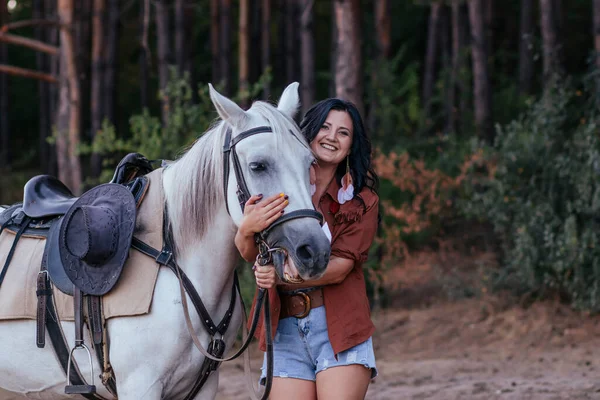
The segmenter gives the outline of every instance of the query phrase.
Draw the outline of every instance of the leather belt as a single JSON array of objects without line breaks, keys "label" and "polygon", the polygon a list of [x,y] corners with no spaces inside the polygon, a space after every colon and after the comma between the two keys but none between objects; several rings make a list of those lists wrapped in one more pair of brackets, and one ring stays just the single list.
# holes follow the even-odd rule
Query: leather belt
[{"label": "leather belt", "polygon": [[290,317],[303,318],[307,316],[311,309],[319,307],[324,304],[323,292],[322,289],[316,289],[307,292],[301,291],[294,293],[287,294],[285,293],[280,293],[281,309],[279,319],[282,319]]}]

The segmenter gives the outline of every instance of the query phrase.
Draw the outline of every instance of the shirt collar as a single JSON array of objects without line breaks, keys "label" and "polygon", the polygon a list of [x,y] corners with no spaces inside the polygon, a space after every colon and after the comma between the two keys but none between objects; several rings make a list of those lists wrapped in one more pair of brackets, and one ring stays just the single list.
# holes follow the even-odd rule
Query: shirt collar
[{"label": "shirt collar", "polygon": [[337,202],[337,196],[338,192],[341,187],[341,186],[337,181],[336,177],[334,176],[325,193],[325,194],[329,196],[332,200]]}]

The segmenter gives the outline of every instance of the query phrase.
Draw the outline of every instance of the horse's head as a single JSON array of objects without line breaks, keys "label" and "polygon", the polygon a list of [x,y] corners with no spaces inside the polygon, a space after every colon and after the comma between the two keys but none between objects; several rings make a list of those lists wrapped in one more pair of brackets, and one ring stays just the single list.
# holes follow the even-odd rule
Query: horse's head
[{"label": "horse's head", "polygon": [[283,249],[286,258],[277,253],[274,259],[279,275],[284,278],[286,272],[291,278],[314,279],[322,275],[329,261],[330,242],[322,230],[311,200],[309,180],[309,169],[315,158],[292,118],[299,107],[298,83],[293,83],[286,88],[276,107],[264,102],[255,102],[249,110],[245,111],[232,101],[220,94],[210,85],[210,96],[218,113],[226,125],[225,148],[229,147],[230,151],[225,151],[227,161],[224,185],[228,210],[235,224],[239,226],[243,215],[242,205],[251,194],[263,194],[264,198],[280,192],[289,195],[289,204],[280,220],[273,224],[263,235],[268,247]]}]

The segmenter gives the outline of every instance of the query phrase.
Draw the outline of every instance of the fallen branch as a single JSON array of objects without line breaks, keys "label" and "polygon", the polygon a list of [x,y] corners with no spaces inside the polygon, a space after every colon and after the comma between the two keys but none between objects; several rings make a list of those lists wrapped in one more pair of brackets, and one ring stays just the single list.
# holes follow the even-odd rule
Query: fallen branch
[{"label": "fallen branch", "polygon": [[31,19],[29,20],[23,20],[5,24],[0,28],[0,32],[5,33],[9,31],[9,30],[13,30],[31,26],[44,25],[55,26],[61,28],[66,27],[57,20],[41,19]]},{"label": "fallen branch", "polygon": [[20,76],[22,77],[36,79],[52,83],[57,83],[58,79],[54,76],[50,74],[40,72],[28,69],[6,65],[4,64],[0,64],[0,73],[5,73],[11,75]]},{"label": "fallen branch", "polygon": [[53,55],[58,55],[59,51],[59,48],[55,46],[49,45],[40,41],[24,37],[6,33],[0,33],[0,42],[8,43],[30,48],[35,50]]}]

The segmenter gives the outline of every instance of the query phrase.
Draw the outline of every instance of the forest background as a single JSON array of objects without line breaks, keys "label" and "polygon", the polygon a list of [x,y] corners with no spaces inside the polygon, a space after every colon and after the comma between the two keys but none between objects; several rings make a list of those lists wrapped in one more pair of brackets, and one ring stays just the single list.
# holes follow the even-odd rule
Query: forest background
[{"label": "forest background", "polygon": [[[0,0],[0,203],[7,204],[21,200],[23,183],[34,174],[55,174],[76,193],[109,179],[118,160],[127,152],[139,152],[151,159],[173,159],[217,118],[207,93],[208,81],[246,107],[255,99],[276,100],[285,86],[294,81],[301,82],[302,113],[315,101],[335,95],[355,102],[365,118],[374,146],[375,167],[382,179],[380,188],[382,224],[366,270],[373,306],[393,304],[389,270],[405,264],[415,252],[458,252],[465,256],[435,267],[440,286],[447,297],[471,297],[491,292],[510,293],[528,301],[554,296],[577,309],[600,311],[600,213],[600,170],[599,105],[600,0],[451,0],[445,1],[379,0]],[[470,263],[460,261],[482,252],[493,256]],[[247,298],[253,287],[245,285]]]}]

